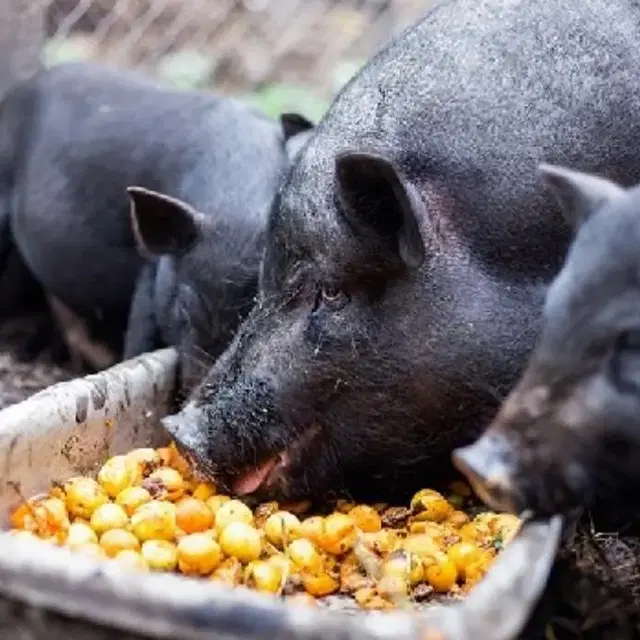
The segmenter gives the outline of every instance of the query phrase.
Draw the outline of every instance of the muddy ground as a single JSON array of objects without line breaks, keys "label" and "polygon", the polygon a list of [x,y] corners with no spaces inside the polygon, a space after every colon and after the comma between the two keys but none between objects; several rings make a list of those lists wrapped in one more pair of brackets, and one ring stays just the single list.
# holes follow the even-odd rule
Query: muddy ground
[{"label": "muddy ground", "polygon": [[46,317],[38,315],[13,320],[0,326],[0,409],[24,400],[36,392],[52,384],[66,380],[72,377],[71,371],[67,368],[59,366],[54,363],[52,350],[47,348],[34,359],[26,359],[20,351],[28,340],[32,339],[36,330],[36,326],[49,321]]}]

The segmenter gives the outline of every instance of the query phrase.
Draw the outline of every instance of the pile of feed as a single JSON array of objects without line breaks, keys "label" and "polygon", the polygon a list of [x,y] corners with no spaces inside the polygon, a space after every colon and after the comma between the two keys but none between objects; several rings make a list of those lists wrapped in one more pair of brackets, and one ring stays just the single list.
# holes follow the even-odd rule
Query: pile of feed
[{"label": "pile of feed", "polygon": [[310,503],[280,504],[274,502],[262,503],[251,509],[246,503],[218,493],[215,486],[196,479],[174,445],[158,449],[139,449],[108,459],[95,478],[75,477],[54,485],[48,494],[27,499],[11,513],[12,534],[32,537],[118,562],[132,570],[177,572],[202,579],[216,580],[231,586],[243,586],[314,605],[317,598],[338,593],[351,596],[364,609],[388,609],[415,602],[423,602],[440,595],[461,596],[483,576],[499,552],[515,536],[521,522],[513,515],[484,512],[471,517],[468,506],[470,490],[464,483],[453,483],[447,498],[433,489],[423,489],[414,495],[409,506],[365,505],[339,500],[330,505],[331,512],[310,514]]}]

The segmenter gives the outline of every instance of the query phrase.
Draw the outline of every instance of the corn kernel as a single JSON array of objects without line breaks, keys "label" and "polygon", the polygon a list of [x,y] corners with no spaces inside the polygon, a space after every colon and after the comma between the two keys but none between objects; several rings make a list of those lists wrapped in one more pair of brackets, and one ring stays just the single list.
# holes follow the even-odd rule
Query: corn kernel
[{"label": "corn kernel", "polygon": [[325,551],[336,555],[340,555],[350,551],[354,547],[358,534],[354,521],[348,515],[336,512],[325,518],[323,529],[319,542],[320,547]]},{"label": "corn kernel", "polygon": [[85,544],[98,544],[98,538],[95,531],[88,525],[80,522],[73,522],[70,526],[67,532],[66,545],[72,549]]},{"label": "corn kernel", "polygon": [[280,510],[279,506],[277,501],[272,501],[270,502],[262,503],[258,505],[254,511],[254,525],[262,528],[269,517]]},{"label": "corn kernel", "polygon": [[376,589],[373,587],[364,587],[357,590],[354,594],[354,598],[358,605],[365,606],[367,602],[373,599],[376,595]]},{"label": "corn kernel", "polygon": [[468,564],[465,570],[465,581],[464,585],[465,589],[469,589],[479,582],[485,575],[489,566],[486,557],[475,562]]},{"label": "corn kernel", "polygon": [[470,521],[467,514],[462,511],[458,510],[454,510],[449,516],[445,522],[449,524],[454,527],[458,528]]},{"label": "corn kernel", "polygon": [[235,521],[228,524],[222,531],[220,535],[220,545],[223,551],[226,555],[235,557],[244,563],[247,563],[259,559],[262,548],[262,542],[260,534],[255,528],[244,522]]},{"label": "corn kernel", "polygon": [[264,531],[267,538],[273,545],[281,549],[287,544],[300,536],[301,532],[301,524],[298,518],[293,514],[283,511],[278,511],[269,517],[264,524]]},{"label": "corn kernel", "polygon": [[124,566],[131,569],[139,571],[145,571],[149,570],[149,565],[139,552],[129,549],[121,551],[116,555],[114,559]]},{"label": "corn kernel", "polygon": [[198,500],[205,501],[211,497],[216,494],[216,487],[210,483],[205,482],[203,483],[198,483],[193,489],[192,494],[193,498]]},{"label": "corn kernel", "polygon": [[32,500],[22,504],[11,513],[10,520],[11,527],[16,529],[35,530],[37,527],[34,516]]},{"label": "corn kernel", "polygon": [[358,529],[366,533],[374,533],[380,531],[382,527],[381,518],[380,516],[373,508],[366,505],[358,505],[349,511],[348,515],[353,521]]},{"label": "corn kernel", "polygon": [[61,534],[63,539],[70,525],[66,507],[64,502],[58,498],[49,498],[35,503],[33,507],[33,517],[35,521],[37,532],[41,537],[46,538]]},{"label": "corn kernel", "polygon": [[129,519],[126,513],[122,507],[113,503],[105,503],[96,509],[90,519],[90,527],[99,535],[110,529],[125,529],[128,525]]},{"label": "corn kernel", "polygon": [[228,496],[224,495],[213,495],[205,501],[207,507],[211,510],[215,517],[220,507],[227,502],[228,502],[232,499]]},{"label": "corn kernel", "polygon": [[174,451],[174,449],[167,447],[163,447],[156,450],[157,453],[160,458],[160,465],[166,467],[170,466]]},{"label": "corn kernel", "polygon": [[163,467],[152,472],[144,482],[143,486],[149,490],[151,494],[158,499],[167,499],[171,501],[177,501],[184,495],[186,488],[186,484],[184,478],[176,469],[168,467]]},{"label": "corn kernel", "polygon": [[160,454],[152,448],[140,448],[131,451],[125,455],[128,463],[135,465],[139,468],[139,475],[145,477],[162,464],[162,460]]},{"label": "corn kernel", "polygon": [[411,501],[411,508],[414,520],[424,520],[436,522],[441,522],[447,519],[454,510],[453,506],[439,493],[431,490],[423,490],[414,495]]},{"label": "corn kernel", "polygon": [[415,554],[422,559],[429,558],[438,555],[442,551],[441,547],[437,544],[431,536],[427,534],[415,534],[407,537],[401,544],[402,549]]},{"label": "corn kernel", "polygon": [[450,590],[456,582],[458,576],[455,563],[450,558],[442,553],[433,563],[425,566],[425,579],[431,585],[435,591],[444,593]]},{"label": "corn kernel", "polygon": [[191,497],[184,497],[176,505],[176,523],[178,528],[182,530],[187,534],[206,531],[212,527],[214,523],[214,515],[207,506],[204,501]]},{"label": "corn kernel", "polygon": [[104,489],[94,480],[90,478],[80,477],[69,479],[65,484],[66,507],[71,515],[89,519],[95,510],[100,506],[108,501],[108,495]]},{"label": "corn kernel", "polygon": [[290,543],[287,549],[287,554],[297,569],[309,572],[319,572],[323,566],[322,557],[312,542],[305,538],[300,538]]},{"label": "corn kernel", "polygon": [[290,558],[286,556],[281,554],[277,554],[269,557],[265,562],[275,567],[278,571],[283,580],[286,580],[293,571],[293,564]]},{"label": "corn kernel", "polygon": [[424,568],[421,558],[417,555],[407,551],[401,550],[392,553],[382,564],[382,576],[394,576],[403,578],[408,584],[414,585],[423,580],[424,576]]},{"label": "corn kernel", "polygon": [[401,596],[405,596],[408,594],[409,586],[407,579],[404,577],[396,575],[385,575],[377,582],[376,589],[380,597],[393,599]]},{"label": "corn kernel", "polygon": [[169,541],[175,539],[176,529],[176,509],[174,504],[160,501],[151,501],[139,507],[134,513],[131,518],[131,529],[133,533],[139,540],[143,541],[155,539]]},{"label": "corn kernel", "polygon": [[466,571],[468,566],[481,561],[484,556],[485,552],[473,543],[464,540],[448,548],[447,554],[454,563],[458,573],[462,578],[466,578]]},{"label": "corn kernel", "polygon": [[179,472],[185,479],[189,479],[192,475],[191,467],[187,460],[182,455],[179,451],[174,442],[170,443],[169,448],[171,452],[170,457],[170,466]]},{"label": "corn kernel", "polygon": [[241,561],[234,557],[230,557],[225,559],[224,559],[211,575],[211,579],[229,586],[233,587],[241,584],[243,576],[243,567]]},{"label": "corn kernel", "polygon": [[237,522],[243,523],[247,525],[253,525],[254,521],[253,513],[246,505],[238,500],[230,500],[220,505],[215,514],[215,526],[218,531],[225,529],[229,524]]},{"label": "corn kernel", "polygon": [[129,531],[122,529],[110,529],[100,536],[100,544],[107,556],[113,558],[121,551],[126,549],[137,551],[140,549],[140,544],[137,538]]},{"label": "corn kernel", "polygon": [[247,586],[261,592],[268,593],[276,593],[280,590],[282,579],[282,575],[275,565],[262,561],[254,561],[249,564],[245,570],[244,575],[244,581]]},{"label": "corn kernel", "polygon": [[338,571],[340,582],[340,590],[344,593],[354,593],[363,588],[370,586],[374,586],[373,580],[365,574],[360,564],[358,557],[354,554],[349,554],[343,561],[340,566]]},{"label": "corn kernel", "polygon": [[473,521],[463,525],[458,530],[458,534],[462,539],[472,541],[480,542],[489,539],[491,536],[491,532],[489,526],[484,522],[479,522]]},{"label": "corn kernel", "polygon": [[123,455],[119,455],[111,458],[105,463],[98,473],[97,479],[99,483],[110,497],[114,498],[123,490],[134,485],[142,479],[142,473],[138,471],[135,465]]},{"label": "corn kernel", "polygon": [[147,540],[142,544],[141,551],[141,555],[151,570],[168,572],[174,570],[178,564],[178,553],[176,545],[166,540]]},{"label": "corn kernel", "polygon": [[506,546],[515,536],[519,530],[521,525],[520,519],[516,515],[505,513],[500,514],[496,514],[495,518],[489,523],[489,527],[494,537],[498,537],[503,546]]},{"label": "corn kernel", "polygon": [[220,563],[222,559],[222,552],[219,545],[212,537],[202,533],[195,533],[184,536],[180,539],[177,546],[178,554],[178,566],[180,571],[185,574],[192,575],[206,575],[212,572]]},{"label": "corn kernel", "polygon": [[139,486],[126,488],[117,495],[115,502],[124,509],[126,513],[129,517],[142,505],[152,500],[151,494],[145,489]]},{"label": "corn kernel", "polygon": [[337,591],[339,587],[339,583],[333,577],[328,574],[323,572],[319,573],[305,573],[302,574],[302,582],[304,587],[307,592],[315,597],[323,597],[331,594]]},{"label": "corn kernel", "polygon": [[380,531],[369,533],[364,533],[360,534],[358,540],[367,549],[379,555],[385,555],[390,552],[397,542],[397,538],[389,529],[384,529]]},{"label": "corn kernel", "polygon": [[320,516],[312,516],[304,519],[301,523],[300,536],[308,539],[318,546],[324,529],[324,518]]}]

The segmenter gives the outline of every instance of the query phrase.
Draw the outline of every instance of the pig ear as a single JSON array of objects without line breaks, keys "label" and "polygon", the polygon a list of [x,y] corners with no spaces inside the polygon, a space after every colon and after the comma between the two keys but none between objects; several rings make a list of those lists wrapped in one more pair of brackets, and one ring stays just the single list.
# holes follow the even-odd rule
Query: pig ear
[{"label": "pig ear", "polygon": [[283,113],[280,117],[280,121],[282,126],[285,142],[294,136],[312,129],[315,125],[309,120],[303,116],[297,113]]},{"label": "pig ear", "polygon": [[132,228],[137,245],[140,250],[152,255],[173,254],[180,254],[189,250],[201,235],[203,216],[185,203],[172,197],[136,186],[132,186],[127,188],[131,204],[130,211]]},{"label": "pig ear", "polygon": [[336,159],[336,180],[337,192],[343,215],[358,230],[374,234],[391,244],[391,247],[410,268],[418,268],[425,260],[425,246],[420,232],[418,220],[426,216],[426,208],[414,186],[402,179],[391,162],[379,155],[362,152],[347,152],[338,155]]},{"label": "pig ear", "polygon": [[567,220],[576,230],[586,222],[593,213],[612,200],[617,198],[624,194],[624,189],[615,183],[602,177],[550,164],[540,164],[539,171],[542,181],[553,193],[560,205]]}]

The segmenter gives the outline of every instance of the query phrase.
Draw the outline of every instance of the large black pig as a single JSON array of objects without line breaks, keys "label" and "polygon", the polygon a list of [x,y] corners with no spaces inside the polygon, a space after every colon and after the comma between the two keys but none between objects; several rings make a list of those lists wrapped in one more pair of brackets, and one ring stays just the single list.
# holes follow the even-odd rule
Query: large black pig
[{"label": "large black pig", "polygon": [[[123,335],[129,323],[125,356],[167,344],[193,344],[184,362],[205,358],[207,364],[220,352],[254,298],[267,214],[288,159],[300,149],[313,128],[310,122],[292,113],[275,122],[235,100],[207,93],[181,91],[132,71],[121,71],[85,63],[71,63],[44,70],[12,90],[0,106],[0,192],[2,233],[6,236],[8,224],[24,262],[54,302],[54,307],[84,320],[96,338],[119,355],[123,349]],[[130,192],[138,241],[131,226],[127,186],[140,187]],[[129,309],[135,286],[136,300],[128,323]],[[147,251],[148,265],[138,251],[139,244]],[[206,341],[198,328],[207,324]]]},{"label": "large black pig", "polygon": [[536,168],[541,159],[602,171],[624,183],[640,179],[640,122],[636,106],[640,97],[640,6],[629,0],[450,0],[443,2],[378,53],[342,91],[299,156],[277,196],[269,220],[258,302],[228,348],[179,414],[166,419],[167,428],[202,470],[242,494],[267,493],[295,496],[343,486],[358,491],[427,483],[443,453],[473,437],[490,417],[522,369],[538,335],[545,288],[560,268],[570,231],[555,200],[537,181]]}]

